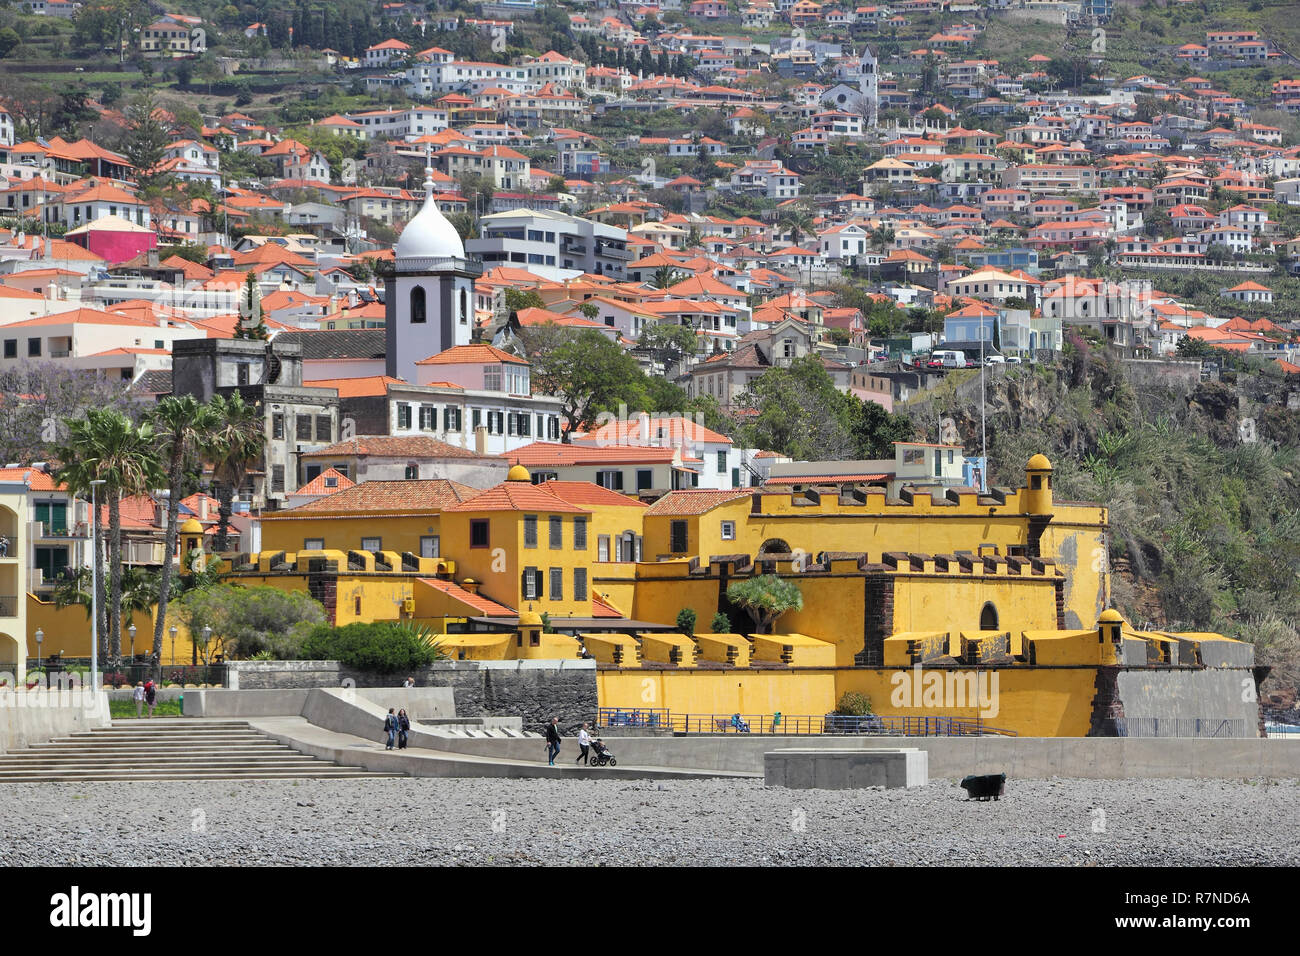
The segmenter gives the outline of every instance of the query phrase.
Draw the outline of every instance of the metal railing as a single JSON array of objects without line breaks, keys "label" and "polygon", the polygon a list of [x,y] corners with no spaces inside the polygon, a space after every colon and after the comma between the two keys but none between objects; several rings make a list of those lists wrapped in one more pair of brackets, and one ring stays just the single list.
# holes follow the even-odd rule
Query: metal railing
[{"label": "metal railing", "polygon": [[836,734],[866,736],[980,736],[984,735],[1017,736],[1016,732],[987,725],[979,718],[959,718],[943,716],[843,715],[727,714],[672,714],[669,710],[600,708],[597,717],[597,728],[619,727],[670,728],[676,734],[710,734],[809,735]]},{"label": "metal railing", "polygon": [[1116,721],[1117,737],[1190,737],[1213,738],[1237,738],[1256,737],[1257,726],[1244,719],[1220,718],[1121,718]]},{"label": "metal railing", "polygon": [[598,708],[596,723],[597,728],[622,727],[637,727],[653,729],[667,729],[670,725],[670,711],[665,709]]},{"label": "metal railing", "polygon": [[1265,723],[1265,732],[1268,737],[1277,738],[1300,740],[1300,726],[1267,722]]}]

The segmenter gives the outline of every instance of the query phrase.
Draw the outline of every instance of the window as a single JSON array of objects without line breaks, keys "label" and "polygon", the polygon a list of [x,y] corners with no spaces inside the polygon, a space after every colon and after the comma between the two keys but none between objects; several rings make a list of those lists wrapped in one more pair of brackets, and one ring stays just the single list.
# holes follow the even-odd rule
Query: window
[{"label": "window", "polygon": [[308,538],[304,540],[304,550],[324,550],[324,538]]},{"label": "window", "polygon": [[587,518],[583,517],[576,517],[573,522],[573,550],[587,550]]},{"label": "window", "polygon": [[990,602],[986,602],[981,612],[980,619],[980,630],[997,630],[999,618],[996,607]]},{"label": "window", "polygon": [[328,443],[332,441],[332,418],[328,415],[320,415],[316,417],[316,441]]},{"label": "window", "polygon": [[430,431],[436,430],[437,424],[437,410],[435,406],[427,405],[421,405],[419,409],[419,426],[421,430]]},{"label": "window", "polygon": [[462,413],[460,407],[449,406],[444,407],[443,414],[443,430],[448,432],[455,431],[460,431],[462,426]]},{"label": "window", "polygon": [[8,359],[17,357],[17,339],[6,339],[4,342],[4,358]]},{"label": "window", "polygon": [[542,597],[542,579],[540,570],[532,567],[524,568],[522,583],[524,600],[538,599]]},{"label": "window", "polygon": [[397,413],[397,427],[400,429],[410,429],[412,420],[411,407],[408,403],[398,403],[396,407]]},{"label": "window", "polygon": [[563,574],[563,569],[559,568],[550,568],[550,599],[554,601],[562,600]]},{"label": "window", "polygon": [[470,523],[470,544],[471,548],[485,548],[489,547],[489,519],[473,519]]},{"label": "window", "polygon": [[734,521],[723,521],[721,524],[721,536],[722,540],[735,540],[735,525]]},{"label": "window", "polygon": [[688,544],[688,523],[684,520],[675,520],[671,522],[670,531],[670,551],[675,554],[686,553]]},{"label": "window", "polygon": [[28,338],[28,357],[38,357],[42,354],[41,347],[41,339],[37,338]]},{"label": "window", "polygon": [[420,286],[416,286],[411,290],[410,297],[410,321],[413,323],[426,323],[426,294],[424,288]]},{"label": "window", "polygon": [[587,568],[577,568],[574,570],[573,591],[573,599],[576,601],[585,601],[588,599],[587,588]]},{"label": "window", "polygon": [[467,292],[462,289],[459,294],[459,318],[460,324],[464,325],[468,323],[468,315],[469,313]]},{"label": "window", "polygon": [[435,558],[440,557],[440,536],[436,535],[420,537],[420,556],[423,557]]},{"label": "window", "polygon": [[598,562],[608,562],[610,559],[610,537],[607,535],[598,536]]},{"label": "window", "polygon": [[484,390],[493,391],[500,391],[502,379],[500,365],[485,365],[483,368],[483,386]]},{"label": "window", "polygon": [[404,474],[405,479],[410,480],[415,480],[419,479],[419,465],[414,463],[410,463],[405,467]]},{"label": "window", "polygon": [[619,491],[623,490],[623,474],[621,470],[604,470],[597,472],[597,484],[606,489]]},{"label": "window", "polygon": [[281,413],[276,413],[272,415],[272,439],[284,439],[284,415]]},{"label": "window", "polygon": [[650,489],[653,483],[653,474],[652,469],[638,469],[637,474],[637,490],[638,492]]},{"label": "window", "polygon": [[524,518],[524,548],[536,548],[538,540],[537,516],[533,515],[526,515]]},{"label": "window", "polygon": [[557,550],[563,548],[562,519],[560,516],[549,516],[549,547],[553,550]]},{"label": "window", "polygon": [[382,550],[382,539],[378,537],[367,537],[363,536],[361,539],[361,551],[377,551]]},{"label": "window", "polygon": [[312,418],[308,415],[298,415],[295,419],[295,431],[297,440],[310,442],[312,439]]},{"label": "window", "polygon": [[727,451],[717,451],[717,474],[725,474],[727,470]]},{"label": "window", "polygon": [[272,493],[283,493],[285,490],[285,466],[281,465],[272,465]]}]

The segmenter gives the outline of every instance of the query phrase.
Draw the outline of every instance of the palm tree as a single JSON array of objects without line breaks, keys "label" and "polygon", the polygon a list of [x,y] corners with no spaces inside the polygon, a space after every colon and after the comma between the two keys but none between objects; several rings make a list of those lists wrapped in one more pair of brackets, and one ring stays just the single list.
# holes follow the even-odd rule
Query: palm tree
[{"label": "palm tree", "polygon": [[56,581],[53,593],[53,605],[59,609],[76,605],[82,606],[85,610],[87,618],[91,617],[93,600],[91,595],[92,573],[90,568],[69,566],[62,569]]},{"label": "palm tree", "polygon": [[200,402],[192,396],[168,396],[160,399],[151,414],[158,431],[159,450],[167,462],[167,485],[169,493],[163,564],[157,590],[158,607],[154,625],[152,657],[156,670],[160,670],[161,653],[173,573],[172,559],[177,550],[180,500],[185,469],[196,461],[199,452],[215,430],[218,421],[211,406]]},{"label": "palm tree", "polygon": [[669,265],[664,265],[657,268],[653,275],[652,284],[655,289],[666,289],[682,281],[687,277],[685,273]]},{"label": "palm tree", "polygon": [[121,605],[124,617],[123,623],[130,627],[137,612],[149,612],[153,610],[158,601],[159,581],[159,573],[144,567],[132,566],[123,569]]},{"label": "palm tree", "polygon": [[243,481],[249,467],[261,459],[266,443],[265,426],[260,406],[246,403],[237,391],[227,396],[215,395],[210,403],[216,423],[206,450],[213,463],[213,480],[218,501],[219,520],[214,549],[218,552],[228,551],[229,523],[235,491]]},{"label": "palm tree", "polygon": [[67,420],[68,436],[66,443],[56,451],[56,458],[63,463],[57,478],[75,492],[88,492],[91,480],[104,480],[103,491],[108,507],[109,529],[109,572],[110,584],[106,630],[109,644],[108,654],[114,666],[120,663],[121,649],[122,552],[121,498],[145,493],[161,482],[162,470],[157,457],[153,427],[148,423],[136,424],[122,412],[112,409],[90,409],[83,418]]}]

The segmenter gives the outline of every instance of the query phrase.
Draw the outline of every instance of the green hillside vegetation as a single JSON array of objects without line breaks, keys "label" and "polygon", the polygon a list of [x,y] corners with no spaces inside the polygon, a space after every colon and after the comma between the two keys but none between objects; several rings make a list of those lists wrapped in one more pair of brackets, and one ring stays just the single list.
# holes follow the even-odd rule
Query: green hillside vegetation
[{"label": "green hillside vegetation", "polygon": [[[989,389],[987,428],[991,474],[997,484],[1015,487],[1024,482],[1024,463],[1039,450],[1053,461],[1057,499],[1102,502],[1110,511],[1113,602],[1131,623],[1172,629],[1217,631],[1257,644],[1259,663],[1273,667],[1272,687],[1295,689],[1300,675],[1300,411],[1286,407],[1284,378],[1276,365],[1254,362],[1231,383],[1203,382],[1189,394],[1131,384],[1116,359],[1076,338],[1062,366],[1015,369]],[[979,448],[979,408],[977,391],[972,399],[949,398],[939,412],[953,417],[969,451]],[[935,409],[926,409],[924,420],[934,427]],[[1242,441],[1243,429],[1257,440]]]}]

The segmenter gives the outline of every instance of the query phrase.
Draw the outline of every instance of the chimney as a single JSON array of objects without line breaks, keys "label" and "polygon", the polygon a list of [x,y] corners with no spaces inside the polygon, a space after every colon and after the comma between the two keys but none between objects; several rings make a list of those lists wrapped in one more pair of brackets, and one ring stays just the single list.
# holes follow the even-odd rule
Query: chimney
[{"label": "chimney", "polygon": [[485,426],[479,426],[475,431],[475,450],[477,454],[485,454],[487,431]]},{"label": "chimney", "polygon": [[461,586],[467,591],[472,594],[477,595],[479,592],[480,583],[471,578],[466,578],[461,582]]},{"label": "chimney", "polygon": [[208,520],[208,499],[206,495],[201,495],[199,503],[199,518],[200,522]]}]

